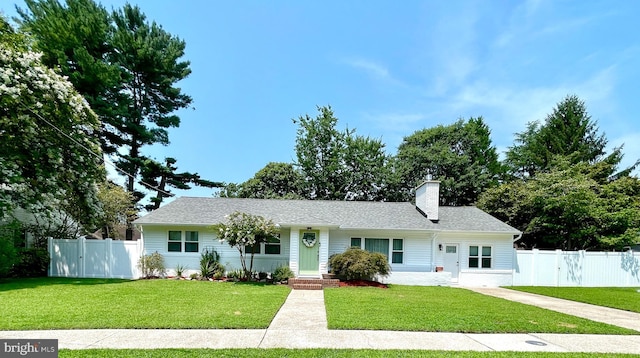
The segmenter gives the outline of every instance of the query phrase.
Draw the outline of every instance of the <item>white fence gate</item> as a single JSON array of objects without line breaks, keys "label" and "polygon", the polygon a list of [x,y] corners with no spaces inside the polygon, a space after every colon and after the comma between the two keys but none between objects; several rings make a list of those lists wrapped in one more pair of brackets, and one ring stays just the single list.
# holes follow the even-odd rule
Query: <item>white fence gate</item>
[{"label": "white fence gate", "polygon": [[623,252],[598,252],[576,251],[546,251],[535,249],[531,250],[515,250],[513,285],[518,286],[545,286],[618,287],[633,287],[640,286],[640,253],[631,251]]},{"label": "white fence gate", "polygon": [[124,241],[108,239],[102,240],[88,240],[84,238],[74,239],[51,239],[47,240],[51,260],[48,275],[54,277],[106,278],[115,278],[132,279],[139,278],[140,274],[137,264],[142,251],[142,241]]}]

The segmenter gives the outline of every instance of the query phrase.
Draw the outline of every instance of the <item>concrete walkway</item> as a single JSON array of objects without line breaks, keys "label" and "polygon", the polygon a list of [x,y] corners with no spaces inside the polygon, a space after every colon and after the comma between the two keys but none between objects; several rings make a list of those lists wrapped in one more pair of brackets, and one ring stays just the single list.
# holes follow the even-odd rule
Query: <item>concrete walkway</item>
[{"label": "concrete walkway", "polygon": [[293,290],[275,317],[268,329],[258,330],[65,330],[43,331],[0,331],[0,339],[16,338],[47,339],[59,339],[59,348],[76,349],[99,348],[129,348],[133,349],[176,348],[317,348],[352,349],[406,349],[476,351],[540,351],[563,352],[640,353],[640,336],[537,334],[475,334],[420,332],[327,330],[323,291]]},{"label": "concrete walkway", "polygon": [[545,296],[497,287],[485,288],[486,287],[478,288],[467,287],[467,289],[483,294],[505,299],[539,307],[567,314],[634,330],[640,331],[640,313],[637,313],[605,307]]}]

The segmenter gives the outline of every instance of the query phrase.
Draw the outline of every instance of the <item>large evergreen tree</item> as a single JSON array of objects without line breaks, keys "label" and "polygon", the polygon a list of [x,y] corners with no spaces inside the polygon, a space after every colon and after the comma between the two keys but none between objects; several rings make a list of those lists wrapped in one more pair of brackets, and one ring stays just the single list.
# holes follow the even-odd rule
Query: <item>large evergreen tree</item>
[{"label": "large evergreen tree", "polygon": [[26,0],[27,9],[16,8],[21,19],[22,29],[33,36],[36,49],[43,53],[42,62],[50,68],[54,68],[69,79],[76,89],[87,101],[101,121],[101,130],[99,136],[103,151],[108,154],[117,154],[117,150],[125,144],[121,130],[122,116],[126,106],[118,105],[123,99],[120,92],[122,88],[122,77],[118,64],[111,60],[114,53],[113,42],[113,26],[109,12],[102,6],[91,0],[68,0],[65,7],[57,0]]},{"label": "large evergreen tree", "polygon": [[174,86],[190,74],[189,62],[179,60],[184,54],[185,42],[163,30],[161,26],[153,22],[149,23],[139,8],[127,4],[122,9],[114,11],[112,16],[115,24],[115,32],[113,38],[114,55],[112,60],[121,68],[123,81],[121,85],[125,97],[126,111],[121,118],[121,130],[128,153],[117,162],[118,166],[129,174],[127,181],[127,190],[134,193],[136,180],[145,159],[141,152],[143,145],[160,144],[167,145],[169,141],[167,129],[180,126],[180,118],[173,113],[178,109],[190,106],[191,98],[181,92],[180,88]]},{"label": "large evergreen tree", "polygon": [[189,190],[194,185],[202,187],[213,188],[222,187],[223,183],[202,179],[198,173],[182,172],[177,172],[176,159],[170,157],[165,159],[164,164],[151,159],[145,159],[142,163],[141,179],[144,183],[152,185],[158,189],[156,196],[151,198],[151,203],[145,206],[146,210],[150,211],[158,209],[164,198],[171,196],[170,188],[185,190]]},{"label": "large evergreen tree", "polygon": [[[147,161],[143,151],[143,146],[155,144],[167,145],[169,141],[167,129],[180,126],[180,119],[174,112],[191,104],[191,98],[183,93],[175,84],[190,74],[189,62],[180,60],[184,55],[185,44],[183,40],[171,35],[155,22],[149,22],[137,6],[127,5],[110,13],[92,0],[67,0],[64,6],[56,0],[26,0],[28,10],[18,9],[23,28],[34,36],[36,45],[44,54],[45,63],[67,76],[80,93],[84,96],[97,113],[101,121],[101,130],[97,135],[102,145],[103,152],[116,157],[116,164],[127,175],[125,187],[139,202],[145,195],[135,188],[140,172]],[[152,205],[163,198],[165,194],[159,194]],[[161,193],[162,189],[154,188]]]},{"label": "large evergreen tree", "polygon": [[523,178],[534,177],[539,171],[548,171],[556,156],[571,157],[571,163],[588,162],[593,163],[603,155],[607,143],[604,134],[600,134],[596,124],[587,112],[585,104],[576,95],[571,95],[562,100],[546,118],[544,123],[535,122],[529,123],[525,131],[516,134],[516,144],[508,149],[506,163],[512,175]]}]

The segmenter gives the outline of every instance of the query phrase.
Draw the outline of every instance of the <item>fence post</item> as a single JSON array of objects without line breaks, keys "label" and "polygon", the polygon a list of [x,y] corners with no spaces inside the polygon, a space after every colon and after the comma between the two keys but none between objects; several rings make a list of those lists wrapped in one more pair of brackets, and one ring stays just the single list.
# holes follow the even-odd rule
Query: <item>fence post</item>
[{"label": "fence post", "polygon": [[51,277],[52,273],[52,267],[54,263],[52,237],[48,237],[47,240],[47,247],[49,255],[50,260],[48,268],[47,275],[49,277]]},{"label": "fence post", "polygon": [[556,248],[555,253],[555,286],[559,288],[560,276],[560,270],[561,272],[560,263],[560,259],[562,255],[562,250]]},{"label": "fence post", "polygon": [[537,281],[536,272],[537,272],[536,267],[536,262],[539,257],[539,249],[532,249],[531,265],[530,272],[530,280],[529,285],[533,286],[537,285]]},{"label": "fence post", "polygon": [[81,278],[85,277],[85,256],[86,252],[85,243],[86,238],[85,237],[81,237],[81,238],[77,240],[78,244],[79,257],[78,264],[78,270],[76,278],[77,277],[81,277]]},{"label": "fence post", "polygon": [[104,238],[105,246],[105,278],[111,278],[111,272],[113,263],[112,240],[111,238],[106,238],[105,240]]}]

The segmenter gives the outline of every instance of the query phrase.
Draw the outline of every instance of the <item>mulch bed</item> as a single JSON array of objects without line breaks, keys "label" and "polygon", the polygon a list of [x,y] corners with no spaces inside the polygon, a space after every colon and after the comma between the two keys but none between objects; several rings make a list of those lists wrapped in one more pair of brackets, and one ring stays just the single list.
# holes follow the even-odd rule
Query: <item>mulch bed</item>
[{"label": "mulch bed", "polygon": [[389,287],[385,284],[380,283],[375,281],[359,280],[349,280],[347,281],[340,281],[340,287],[372,287],[383,288],[387,288]]}]

